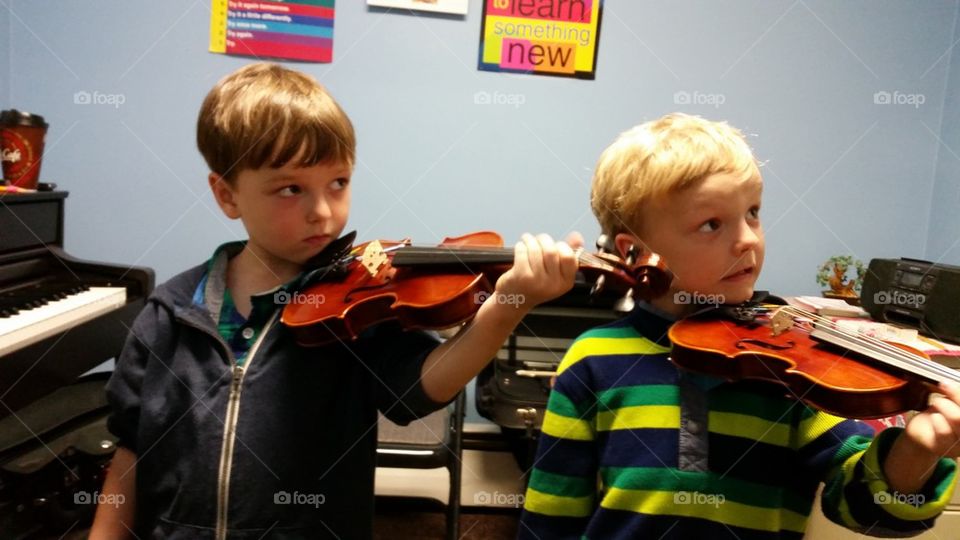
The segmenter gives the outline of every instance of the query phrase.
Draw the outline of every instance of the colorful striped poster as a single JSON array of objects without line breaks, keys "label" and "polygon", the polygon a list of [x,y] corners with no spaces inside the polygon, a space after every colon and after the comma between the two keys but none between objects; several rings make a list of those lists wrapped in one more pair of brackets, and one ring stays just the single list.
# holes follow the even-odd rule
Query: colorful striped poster
[{"label": "colorful striped poster", "polygon": [[479,70],[500,71],[594,79],[603,0],[484,0],[480,42]]},{"label": "colorful striped poster", "polygon": [[209,50],[212,52],[255,57],[328,63],[332,61],[334,10],[334,0],[302,0],[295,2],[271,1],[212,0]]}]

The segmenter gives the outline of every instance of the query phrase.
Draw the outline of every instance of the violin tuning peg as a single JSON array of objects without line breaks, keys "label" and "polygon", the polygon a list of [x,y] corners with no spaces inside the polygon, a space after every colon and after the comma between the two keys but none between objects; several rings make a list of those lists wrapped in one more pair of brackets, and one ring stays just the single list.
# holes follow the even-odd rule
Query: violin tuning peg
[{"label": "violin tuning peg", "polygon": [[636,245],[632,244],[628,249],[625,260],[628,266],[632,266],[636,262],[638,250]]},{"label": "violin tuning peg", "polygon": [[597,250],[601,253],[612,253],[615,249],[612,240],[609,235],[605,234],[600,234],[596,241],[596,246]]},{"label": "violin tuning peg", "polygon": [[633,289],[629,289],[624,296],[615,303],[613,308],[616,312],[621,313],[627,313],[631,312],[634,308],[635,304],[633,297]]},{"label": "violin tuning peg", "polygon": [[600,275],[595,282],[593,286],[590,291],[590,296],[594,296],[600,293],[603,289],[605,282],[605,275]]}]

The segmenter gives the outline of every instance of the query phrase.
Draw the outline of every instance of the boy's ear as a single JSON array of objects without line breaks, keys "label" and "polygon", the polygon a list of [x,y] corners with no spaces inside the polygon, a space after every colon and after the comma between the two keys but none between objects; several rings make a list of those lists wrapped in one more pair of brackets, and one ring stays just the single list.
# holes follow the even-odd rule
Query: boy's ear
[{"label": "boy's ear", "polygon": [[208,176],[208,181],[212,192],[219,206],[226,216],[231,219],[238,219],[241,215],[236,201],[236,197],[232,187],[229,182],[217,173],[211,172]]},{"label": "boy's ear", "polygon": [[621,232],[615,236],[614,241],[616,247],[617,253],[620,257],[625,259],[628,252],[632,246],[635,246],[637,254],[642,253],[643,251],[643,242],[634,234]]}]

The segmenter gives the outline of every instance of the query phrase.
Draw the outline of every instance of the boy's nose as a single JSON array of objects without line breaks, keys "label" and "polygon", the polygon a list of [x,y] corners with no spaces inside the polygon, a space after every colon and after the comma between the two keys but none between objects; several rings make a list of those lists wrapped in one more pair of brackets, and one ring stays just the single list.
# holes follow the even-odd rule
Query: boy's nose
[{"label": "boy's nose", "polygon": [[321,196],[312,200],[308,209],[308,220],[314,221],[327,219],[331,217],[331,212],[330,207],[325,197]]},{"label": "boy's nose", "polygon": [[761,240],[761,231],[752,227],[749,223],[743,222],[740,227],[735,245],[735,250],[739,253],[749,250],[756,246]]}]

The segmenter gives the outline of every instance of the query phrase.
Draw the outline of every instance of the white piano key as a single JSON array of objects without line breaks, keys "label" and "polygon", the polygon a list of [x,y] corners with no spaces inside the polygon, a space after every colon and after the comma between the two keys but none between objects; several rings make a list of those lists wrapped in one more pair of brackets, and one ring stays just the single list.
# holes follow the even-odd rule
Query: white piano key
[{"label": "white piano key", "polygon": [[0,357],[25,347],[77,325],[124,306],[126,302],[126,289],[122,287],[91,287],[90,289],[30,310],[26,310],[7,318],[0,318]]}]

